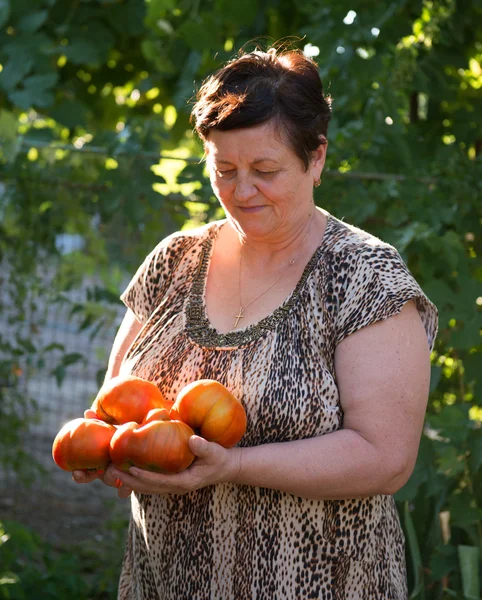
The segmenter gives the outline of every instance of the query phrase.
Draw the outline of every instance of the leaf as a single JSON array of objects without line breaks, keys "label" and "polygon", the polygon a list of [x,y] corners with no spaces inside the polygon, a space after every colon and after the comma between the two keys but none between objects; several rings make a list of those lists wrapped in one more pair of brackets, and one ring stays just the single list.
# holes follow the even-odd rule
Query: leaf
[{"label": "leaf", "polygon": [[79,353],[70,353],[65,355],[62,359],[62,363],[64,366],[68,366],[76,363],[84,359],[84,355],[83,355]]},{"label": "leaf", "polygon": [[452,526],[457,526],[463,528],[476,524],[482,519],[482,509],[478,509],[475,505],[475,500],[466,490],[460,493],[452,495],[449,500],[450,521]]},{"label": "leaf", "polygon": [[59,76],[57,72],[48,73],[33,75],[24,80],[25,87],[31,88],[36,90],[40,90],[49,89],[55,86],[58,80]]},{"label": "leaf", "polygon": [[0,140],[8,140],[10,141],[15,139],[17,135],[17,119],[13,113],[3,108],[0,113]]},{"label": "leaf", "polygon": [[32,128],[28,131],[27,135],[24,139],[25,143],[35,145],[36,141],[37,142],[49,143],[55,140],[55,132],[52,128],[48,127],[41,127],[37,128]]},{"label": "leaf", "polygon": [[411,501],[415,499],[421,485],[427,481],[428,474],[426,468],[418,463],[417,463],[413,472],[407,483],[399,490],[395,494],[395,501],[400,502]]},{"label": "leaf", "polygon": [[35,32],[44,24],[48,17],[48,10],[43,10],[41,11],[35,11],[28,14],[21,18],[17,25],[19,29],[25,32]]},{"label": "leaf", "polygon": [[66,370],[64,366],[62,365],[58,365],[58,366],[54,368],[51,372],[51,374],[55,377],[57,384],[58,387],[61,387],[66,375]]},{"label": "leaf", "polygon": [[192,183],[204,180],[204,173],[205,165],[202,161],[198,163],[187,163],[180,173],[176,177],[177,184]]},{"label": "leaf", "polygon": [[465,469],[464,456],[455,447],[444,444],[440,444],[437,451],[438,456],[436,460],[438,468],[438,472],[449,478],[456,478],[463,473]]},{"label": "leaf", "polygon": [[35,346],[32,342],[32,341],[27,338],[23,338],[19,336],[17,336],[17,342],[21,348],[22,347],[27,353],[33,354],[38,350]]},{"label": "leaf", "polygon": [[430,388],[430,393],[431,393],[436,390],[440,381],[442,372],[441,366],[433,365],[431,367]]},{"label": "leaf", "polygon": [[101,62],[101,54],[97,45],[87,37],[78,37],[70,40],[68,45],[62,50],[67,58],[67,59],[77,64],[96,64]]},{"label": "leaf", "polygon": [[174,9],[176,5],[176,0],[150,0],[147,4],[147,13],[145,19],[146,26],[147,26],[155,30],[159,19],[165,16],[166,12],[170,11]]},{"label": "leaf", "polygon": [[441,545],[443,546],[438,546],[433,549],[433,553],[430,559],[430,566],[432,577],[435,581],[438,581],[453,571],[458,568],[458,558],[457,549],[451,545]]},{"label": "leaf", "polygon": [[472,432],[468,439],[468,445],[470,453],[469,458],[469,466],[472,474],[474,478],[482,465],[482,436],[481,429],[479,428]]},{"label": "leaf", "polygon": [[469,600],[480,600],[479,567],[479,561],[480,553],[479,548],[473,546],[459,545],[457,549],[458,553],[463,587],[464,597]]},{"label": "leaf", "polygon": [[13,113],[8,110],[3,109],[0,113],[0,139],[2,143],[7,142],[12,142],[17,136],[17,119]]},{"label": "leaf", "polygon": [[8,22],[10,15],[10,4],[9,0],[0,0],[0,28],[1,28]]},{"label": "leaf", "polygon": [[181,76],[178,80],[174,97],[174,105],[178,110],[183,108],[195,92],[194,87],[194,81],[201,63],[201,56],[200,52],[193,50],[189,54],[184,66]]},{"label": "leaf", "polygon": [[88,25],[88,29],[77,27],[70,30],[69,44],[63,50],[66,56],[75,63],[87,65],[90,64],[95,65],[107,59],[108,54],[115,42],[112,31],[99,20],[91,20]]},{"label": "leaf", "polygon": [[131,36],[140,36],[146,33],[145,31],[144,18],[146,11],[146,5],[142,2],[130,2],[117,3],[109,6],[109,23],[122,37]]},{"label": "leaf", "polygon": [[0,111],[0,148],[5,159],[9,162],[14,160],[21,148],[21,138],[17,134],[17,119],[13,113],[5,109]]},{"label": "leaf", "polygon": [[78,127],[85,127],[87,123],[89,108],[84,104],[78,101],[73,101],[65,99],[56,104],[52,109],[50,114],[57,122],[71,129]]},{"label": "leaf", "polygon": [[401,229],[396,235],[394,244],[400,252],[404,252],[409,245],[415,240],[419,240],[429,236],[432,232],[430,228],[425,223],[413,222]]},{"label": "leaf", "polygon": [[464,359],[463,364],[466,379],[467,383],[469,383],[480,379],[481,372],[482,358],[482,352],[476,351],[471,353]]},{"label": "leaf", "polygon": [[177,32],[187,45],[188,47],[201,52],[207,49],[212,48],[216,45],[217,41],[216,32],[212,31],[208,24],[201,22],[196,22],[192,20],[186,20],[181,26]]},{"label": "leaf", "polygon": [[[454,346],[464,350],[468,350],[479,345],[481,337],[480,332],[480,328],[478,315],[474,315],[472,319],[465,321],[462,326],[451,334],[450,341]],[[453,316],[457,319],[457,314]]]},{"label": "leaf", "polygon": [[34,63],[33,59],[27,58],[25,54],[20,51],[17,55],[11,56],[4,66],[3,70],[0,74],[0,87],[6,90],[14,90],[18,84],[30,71]]},{"label": "leaf", "polygon": [[98,302],[105,302],[113,304],[119,305],[120,302],[118,293],[111,290],[107,288],[102,288],[95,286],[93,294],[94,300]]},{"label": "leaf", "polygon": [[29,77],[24,80],[24,90],[9,93],[11,98],[18,106],[25,108],[29,108],[34,105],[44,107],[51,105],[53,102],[53,93],[49,90],[54,87],[58,80],[58,73],[48,73],[46,74],[40,74]]},{"label": "leaf", "polygon": [[431,427],[439,432],[439,435],[444,438],[448,438],[455,445],[459,445],[466,440],[470,430],[471,423],[468,417],[468,406],[456,405],[450,405],[444,407],[438,415],[430,415],[427,420]]},{"label": "leaf", "polygon": [[424,596],[423,592],[424,584],[423,567],[419,545],[414,525],[409,508],[409,503],[405,501],[404,508],[404,517],[405,529],[407,536],[407,542],[409,553],[412,563],[414,578],[414,588],[410,594],[410,598],[416,598],[420,592],[423,599]]},{"label": "leaf", "polygon": [[217,0],[216,5],[216,10],[228,20],[234,23],[239,28],[244,25],[250,25],[256,17],[258,10],[258,4],[257,0],[243,0],[243,2],[233,2],[230,0]]},{"label": "leaf", "polygon": [[29,109],[34,106],[45,108],[53,104],[54,98],[53,93],[49,91],[40,89],[36,91],[34,88],[27,88],[24,90],[10,93],[9,96],[12,102],[18,106],[25,109]]},{"label": "leaf", "polygon": [[439,309],[443,307],[449,306],[451,307],[456,305],[456,298],[454,293],[445,281],[433,279],[435,280],[430,281],[423,287],[426,294]]}]

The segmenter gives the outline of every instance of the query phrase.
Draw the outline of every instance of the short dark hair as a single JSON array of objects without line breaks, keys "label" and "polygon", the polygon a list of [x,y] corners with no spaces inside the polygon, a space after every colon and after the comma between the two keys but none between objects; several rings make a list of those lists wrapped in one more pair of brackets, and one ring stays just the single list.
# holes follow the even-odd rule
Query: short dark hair
[{"label": "short dark hair", "polygon": [[205,142],[211,130],[225,131],[250,127],[274,120],[286,137],[293,150],[299,157],[307,170],[313,152],[319,147],[321,134],[326,137],[331,113],[331,97],[325,96],[317,64],[298,50],[280,50],[271,47],[268,51],[257,50],[240,54],[205,80],[197,93],[191,117],[200,138]]}]

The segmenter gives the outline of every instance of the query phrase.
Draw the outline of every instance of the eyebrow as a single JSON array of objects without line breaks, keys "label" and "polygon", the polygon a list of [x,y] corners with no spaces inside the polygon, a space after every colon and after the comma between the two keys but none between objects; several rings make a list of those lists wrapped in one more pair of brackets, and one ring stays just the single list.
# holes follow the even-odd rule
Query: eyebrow
[{"label": "eyebrow", "polygon": [[[263,162],[270,162],[277,163],[278,161],[274,158],[264,157],[260,157],[262,158],[257,158],[250,164],[257,164]],[[222,164],[234,164],[229,161],[226,160],[216,159],[216,162]]]}]

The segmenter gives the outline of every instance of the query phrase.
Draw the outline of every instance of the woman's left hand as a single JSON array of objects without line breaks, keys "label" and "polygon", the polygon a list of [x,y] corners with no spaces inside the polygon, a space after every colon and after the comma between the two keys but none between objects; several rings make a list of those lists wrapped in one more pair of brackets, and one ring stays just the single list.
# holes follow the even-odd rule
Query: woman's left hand
[{"label": "woman's left hand", "polygon": [[195,435],[189,439],[189,448],[196,458],[189,468],[179,473],[171,474],[162,474],[133,467],[129,468],[129,473],[125,473],[117,469],[112,465],[108,467],[105,478],[119,479],[127,487],[136,492],[147,494],[184,494],[212,484],[233,481],[240,469],[241,448],[233,448],[227,449],[216,443],[210,442],[199,436]]}]

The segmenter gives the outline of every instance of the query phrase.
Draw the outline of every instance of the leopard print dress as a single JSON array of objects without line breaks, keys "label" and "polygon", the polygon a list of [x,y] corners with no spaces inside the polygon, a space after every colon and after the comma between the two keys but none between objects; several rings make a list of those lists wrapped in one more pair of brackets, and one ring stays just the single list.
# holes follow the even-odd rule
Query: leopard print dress
[{"label": "leopard print dress", "polygon": [[[334,368],[335,347],[341,340],[364,326],[399,313],[406,301],[414,299],[424,324],[430,348],[437,330],[437,310],[417,285],[395,248],[329,214],[325,234],[292,293],[271,315],[242,330],[221,334],[210,325],[204,303],[205,282],[214,240],[224,220],[168,237],[147,257],[121,297],[144,326],[125,357],[121,370],[155,382],[167,398],[173,400],[184,385],[202,377],[219,380],[244,403],[248,418],[248,429],[239,446],[250,446],[308,438],[331,433],[343,426],[343,408],[340,404]],[[407,592],[403,536],[393,496],[383,495],[354,499],[317,501],[270,489],[228,483],[209,486],[188,494],[166,496],[133,494],[131,518],[118,595],[119,600],[283,600],[317,598],[325,600],[405,600]]]}]

